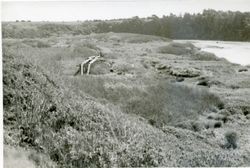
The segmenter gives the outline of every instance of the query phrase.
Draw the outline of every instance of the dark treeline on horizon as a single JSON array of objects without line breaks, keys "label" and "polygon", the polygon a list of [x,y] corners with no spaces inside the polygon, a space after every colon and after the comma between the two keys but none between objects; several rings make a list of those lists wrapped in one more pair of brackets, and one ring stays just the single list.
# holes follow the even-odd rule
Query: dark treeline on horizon
[{"label": "dark treeline on horizon", "polygon": [[191,14],[187,13],[183,15],[177,16],[173,14],[159,18],[158,16],[154,15],[150,17],[144,18],[135,17],[128,19],[98,20],[88,21],[80,22],[82,21],[72,22],[40,22],[24,21],[24,20],[13,22],[2,22],[2,38],[40,38],[65,35],[77,35],[94,33],[117,32],[137,33],[142,34],[160,36],[175,39],[190,39],[213,40],[242,41],[250,41],[250,12],[217,11],[209,9],[197,14]]},{"label": "dark treeline on horizon", "polygon": [[130,19],[122,19],[122,21],[117,21],[110,22],[104,21],[100,22],[97,26],[97,32],[123,32],[144,34],[161,36],[169,38],[178,39],[192,39],[215,40],[221,40],[244,41],[250,41],[250,12],[244,12],[244,13],[237,11],[238,12],[226,11],[228,12],[220,11],[210,10],[204,10],[203,13],[195,14],[191,14],[187,13],[182,16],[178,16],[171,14],[168,16],[164,16],[160,18],[155,15],[151,17],[145,18],[134,17]]}]

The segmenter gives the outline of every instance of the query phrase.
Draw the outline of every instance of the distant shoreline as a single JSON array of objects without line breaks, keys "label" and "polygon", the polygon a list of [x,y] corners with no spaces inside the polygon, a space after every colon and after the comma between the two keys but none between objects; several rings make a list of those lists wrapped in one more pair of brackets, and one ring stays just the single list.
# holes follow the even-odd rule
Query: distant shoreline
[{"label": "distant shoreline", "polygon": [[[250,65],[250,59],[249,55],[250,47],[250,42],[234,41],[228,41],[210,40],[175,40],[173,41],[180,42],[190,42],[194,44],[197,47],[201,48],[201,50],[213,53],[218,57],[227,59],[229,62],[239,64],[244,66],[249,65]],[[239,56],[240,54],[240,58]]]}]

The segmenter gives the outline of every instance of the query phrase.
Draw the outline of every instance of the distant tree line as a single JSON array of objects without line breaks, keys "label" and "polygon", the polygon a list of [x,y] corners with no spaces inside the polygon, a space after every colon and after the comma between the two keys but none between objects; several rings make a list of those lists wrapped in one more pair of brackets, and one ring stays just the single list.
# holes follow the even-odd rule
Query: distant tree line
[{"label": "distant tree line", "polygon": [[168,16],[159,17],[155,15],[145,18],[134,17],[129,19],[105,20],[106,21],[97,20],[81,22],[80,21],[71,23],[67,22],[62,22],[58,23],[54,22],[27,22],[23,21],[9,22],[2,22],[2,34],[3,38],[33,38],[40,37],[38,38],[66,35],[77,35],[94,33],[115,32],[126,32],[160,36],[175,39],[193,39],[216,40],[246,41],[250,41],[250,12],[238,12],[226,11],[204,10],[203,13],[193,14],[186,13],[186,14],[178,16],[171,14]]},{"label": "distant tree line", "polygon": [[135,33],[160,36],[177,39],[195,39],[218,40],[247,41],[250,41],[250,12],[238,12],[226,11],[228,12],[211,10],[204,10],[203,13],[195,14],[191,14],[187,13],[183,15],[179,16],[172,14],[168,16],[164,16],[160,18],[155,15],[145,18],[134,17],[130,19],[125,19],[117,21],[103,21],[98,23],[96,32],[124,32]]}]

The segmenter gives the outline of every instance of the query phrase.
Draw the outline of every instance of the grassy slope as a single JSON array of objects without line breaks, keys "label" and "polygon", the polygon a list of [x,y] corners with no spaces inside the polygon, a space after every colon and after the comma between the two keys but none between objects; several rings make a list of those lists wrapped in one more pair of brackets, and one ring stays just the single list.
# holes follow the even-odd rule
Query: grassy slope
[{"label": "grassy slope", "polygon": [[[217,109],[221,103],[218,97],[203,88],[198,88],[191,83],[197,82],[197,78],[186,78],[184,85],[169,82],[175,79],[167,69],[159,70],[159,65],[171,65],[170,70],[181,68],[200,68],[204,61],[199,64],[195,63],[190,56],[166,54],[158,53],[156,49],[167,44],[168,40],[150,36],[111,33],[86,36],[48,38],[43,41],[44,45],[28,40],[4,40],[4,106],[5,144],[25,146],[44,153],[59,165],[66,167],[95,166],[99,167],[120,166],[236,166],[246,164],[248,151],[242,148],[234,150],[227,150],[220,147],[223,143],[223,135],[225,128],[235,126],[232,117],[223,127],[215,130],[212,121],[204,119],[210,109]],[[71,76],[76,70],[75,65],[88,56],[95,54],[98,48],[103,50],[106,61],[112,64],[113,74],[108,71],[104,74],[86,77]],[[232,67],[227,63],[217,60],[211,62],[217,66],[222,65],[225,69],[225,74],[232,73]],[[216,75],[223,72],[211,66],[201,72],[207,74],[214,70]],[[213,125],[210,129],[202,129],[205,125]],[[210,89],[216,91],[221,86],[215,86]],[[93,71],[100,73],[97,66]],[[242,127],[247,126],[245,122],[241,122]],[[177,125],[182,127],[171,127]]]}]

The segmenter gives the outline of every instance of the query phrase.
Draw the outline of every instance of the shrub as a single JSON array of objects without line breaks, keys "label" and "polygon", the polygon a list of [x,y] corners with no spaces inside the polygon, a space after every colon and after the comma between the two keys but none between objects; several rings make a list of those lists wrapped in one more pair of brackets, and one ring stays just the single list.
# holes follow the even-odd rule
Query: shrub
[{"label": "shrub", "polygon": [[200,70],[199,70],[192,68],[191,68],[175,67],[170,69],[170,74],[174,76],[181,77],[185,77],[190,78],[200,76],[201,73]]},{"label": "shrub", "polygon": [[82,77],[76,77],[66,82],[68,86],[72,86],[71,90],[79,94],[79,90],[92,96],[102,102],[108,102],[119,106],[125,112],[131,114],[135,114],[144,117],[150,123],[155,126],[162,126],[163,124],[172,125],[189,119],[192,120],[198,117],[199,114],[202,113],[213,106],[216,107],[220,104],[221,100],[217,96],[213,94],[208,92],[206,88],[188,87],[183,85],[168,83],[170,82],[160,82],[156,85],[150,85],[143,89],[139,87],[127,87],[126,85],[109,87],[107,85],[110,81],[109,79],[97,76],[86,76]]},{"label": "shrub", "polygon": [[167,54],[182,55],[188,53],[189,50],[184,48],[180,48],[171,46],[162,46],[164,47],[160,47],[158,50],[159,53]]},{"label": "shrub", "polygon": [[194,48],[194,45],[190,43],[177,43],[173,42],[169,44],[170,45],[160,47],[158,48],[158,52],[160,53],[164,53],[178,55],[188,54],[191,53]]},{"label": "shrub", "polygon": [[204,79],[205,80],[199,80],[197,83],[197,85],[203,86],[207,86],[210,87],[210,84],[208,80]]},{"label": "shrub", "polygon": [[224,147],[228,149],[232,148],[235,149],[237,148],[237,143],[238,137],[236,132],[231,130],[232,131],[228,131],[225,133],[225,137],[226,143]]},{"label": "shrub", "polygon": [[192,43],[188,42],[184,43],[179,43],[173,42],[172,41],[171,46],[175,47],[184,48],[188,48],[192,49],[196,48]]},{"label": "shrub", "polygon": [[189,87],[182,85],[177,84],[173,84],[166,82],[159,82],[159,84],[152,86],[147,87],[146,92],[137,92],[136,96],[128,98],[125,102],[123,106],[123,111],[130,113],[139,115],[149,120],[155,120],[158,126],[163,124],[172,125],[182,121],[188,120],[188,119],[192,120],[198,117],[199,114],[202,113],[212,106],[218,106],[221,101],[215,94],[209,93],[206,89],[193,87]]},{"label": "shrub", "polygon": [[195,53],[192,55],[192,57],[193,59],[201,61],[217,61],[220,59],[218,58],[217,58],[215,54],[203,51],[199,51]]},{"label": "shrub", "polygon": [[191,122],[192,130],[195,130],[193,131],[198,132],[202,130],[203,128],[203,124],[196,121],[197,122]]},{"label": "shrub", "polygon": [[42,41],[38,41],[37,43],[37,47],[40,48],[47,48],[51,46],[47,43]]},{"label": "shrub", "polygon": [[220,128],[222,125],[223,124],[219,121],[218,121],[214,123],[214,128]]},{"label": "shrub", "polygon": [[112,68],[114,72],[116,72],[120,74],[124,74],[133,72],[134,68],[135,69],[131,64],[127,63],[116,63]]},{"label": "shrub", "polygon": [[92,96],[95,98],[100,99],[105,99],[107,94],[108,94],[104,85],[105,85],[105,81],[101,78],[93,76],[87,76],[87,75],[83,77],[76,77],[70,80],[67,80],[66,83],[74,92],[79,93],[79,90]]},{"label": "shrub", "polygon": [[91,65],[90,74],[93,74],[98,75],[110,73],[111,69],[112,70],[110,65],[109,63],[102,60],[97,60],[96,62]]},{"label": "shrub", "polygon": [[87,57],[95,55],[99,55],[99,49],[94,45],[90,43],[84,42],[80,43],[77,43],[72,45],[71,48],[71,49],[73,53],[72,57],[76,58],[77,57],[83,57],[87,58]]},{"label": "shrub", "polygon": [[46,48],[51,47],[49,43],[44,41],[31,39],[25,39],[22,41],[25,45],[26,44],[32,47],[42,48]]},{"label": "shrub", "polygon": [[178,165],[181,167],[230,167],[242,165],[244,164],[244,160],[242,155],[237,155],[237,152],[231,151],[222,151],[218,149],[209,150],[199,149],[195,151],[190,153],[185,153],[184,156],[181,156],[180,162]]}]

